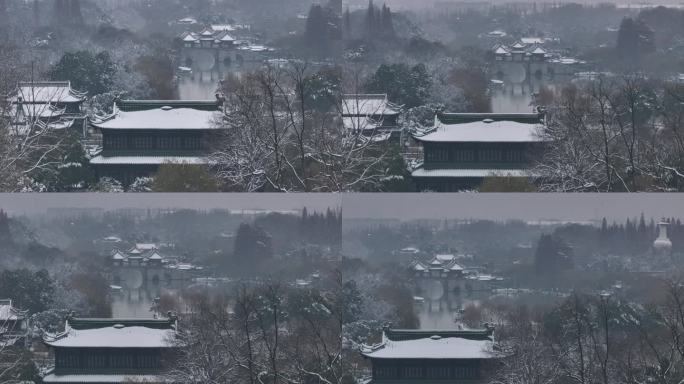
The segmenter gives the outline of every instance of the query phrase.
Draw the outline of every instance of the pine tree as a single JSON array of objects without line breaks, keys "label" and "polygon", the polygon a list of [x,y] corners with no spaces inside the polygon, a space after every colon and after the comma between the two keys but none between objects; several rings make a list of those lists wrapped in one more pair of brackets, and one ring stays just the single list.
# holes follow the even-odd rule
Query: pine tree
[{"label": "pine tree", "polygon": [[369,3],[367,11],[366,19],[367,31],[367,35],[369,39],[372,39],[374,35],[375,31],[376,20],[375,11],[375,7],[373,3],[373,0],[369,0]]},{"label": "pine tree", "polygon": [[381,23],[382,27],[382,34],[387,37],[395,37],[395,32],[393,23],[392,14],[390,8],[383,3],[382,14],[382,19]]},{"label": "pine tree", "polygon": [[12,239],[10,231],[8,215],[0,208],[0,249],[4,245],[11,243]]},{"label": "pine tree", "polygon": [[79,25],[83,24],[83,17],[81,7],[81,0],[70,0],[69,9],[69,16],[73,24]]},{"label": "pine tree", "polygon": [[351,36],[351,17],[350,12],[348,7],[347,7],[344,14],[344,33],[347,37]]}]

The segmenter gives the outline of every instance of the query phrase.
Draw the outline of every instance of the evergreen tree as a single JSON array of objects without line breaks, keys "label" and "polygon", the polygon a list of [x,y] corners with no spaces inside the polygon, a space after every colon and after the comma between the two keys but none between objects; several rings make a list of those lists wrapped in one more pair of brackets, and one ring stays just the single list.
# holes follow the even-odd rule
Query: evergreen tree
[{"label": "evergreen tree", "polygon": [[347,7],[344,14],[344,32],[345,36],[351,36],[351,17],[350,12],[348,7]]},{"label": "evergreen tree", "polygon": [[21,269],[17,270],[6,270],[0,273],[0,291],[3,297],[12,299],[14,305],[31,313],[41,312],[47,310],[54,300],[54,284],[46,270],[41,270],[34,273],[26,269]]},{"label": "evergreen tree", "polygon": [[71,23],[78,25],[83,24],[83,17],[81,7],[81,0],[69,0],[69,18]]},{"label": "evergreen tree", "polygon": [[383,3],[382,14],[382,32],[383,36],[388,37],[395,37],[395,31],[393,22],[392,15],[390,8]]},{"label": "evergreen tree", "polygon": [[5,245],[11,244],[12,240],[9,224],[9,219],[7,213],[0,209],[0,249]]},{"label": "evergreen tree", "polygon": [[48,74],[51,80],[58,81],[71,81],[73,87],[81,91],[87,91],[90,96],[93,96],[111,91],[116,71],[116,67],[109,53],[104,51],[94,55],[90,52],[86,51],[79,51],[77,52],[67,52],[62,57],[50,70]]},{"label": "evergreen tree", "polygon": [[655,51],[655,40],[653,30],[641,20],[624,17],[619,28],[616,46],[616,50],[619,57],[628,64],[634,64],[641,60],[644,55]]},{"label": "evergreen tree", "polygon": [[255,272],[257,267],[266,260],[270,259],[273,254],[271,237],[260,227],[251,225],[243,222],[239,227],[236,236],[234,244],[234,259],[235,265],[239,271],[248,273]]},{"label": "evergreen tree", "polygon": [[430,94],[430,88],[432,84],[431,78],[424,64],[420,64],[410,67],[406,64],[382,64],[377,70],[369,79],[365,86],[366,92],[379,93],[387,93],[390,100],[407,108],[411,108],[425,104]]},{"label": "evergreen tree", "polygon": [[572,267],[572,257],[571,248],[561,238],[548,234],[542,234],[538,242],[537,249],[535,253],[535,268],[538,274],[555,274]]},{"label": "evergreen tree", "polygon": [[328,35],[327,27],[328,28],[325,12],[321,6],[317,4],[313,4],[310,8],[306,24],[305,34],[306,42],[319,49],[325,45]]},{"label": "evergreen tree", "polygon": [[375,26],[376,24],[375,7],[373,3],[373,0],[369,0],[369,3],[367,11],[366,20],[367,36],[369,39],[373,39],[376,30]]}]

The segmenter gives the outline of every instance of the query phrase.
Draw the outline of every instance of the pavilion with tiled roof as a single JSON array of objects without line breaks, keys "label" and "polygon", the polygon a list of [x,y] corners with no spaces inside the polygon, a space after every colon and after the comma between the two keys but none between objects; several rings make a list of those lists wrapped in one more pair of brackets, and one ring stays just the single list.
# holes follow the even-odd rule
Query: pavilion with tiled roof
[{"label": "pavilion with tiled roof", "polygon": [[209,146],[217,133],[222,129],[220,124],[222,105],[222,100],[179,101],[175,100],[116,100],[112,114],[93,120],[90,124],[102,134],[102,151],[89,161],[95,169],[98,177],[106,176],[113,177],[125,184],[130,184],[135,178],[149,176],[155,173],[162,163],[206,164]]},{"label": "pavilion with tiled roof", "polygon": [[540,153],[544,139],[542,133],[545,117],[541,114],[459,113],[440,113],[436,115],[434,126],[424,132],[414,132],[413,138],[423,145],[423,163],[412,171],[412,177],[420,190],[444,192],[475,189],[488,177],[495,176],[526,178],[531,176],[529,169],[535,157]]},{"label": "pavilion with tiled roof", "polygon": [[400,384],[405,383],[479,383],[484,380],[490,367],[489,362],[499,357],[493,337],[494,328],[487,325],[484,329],[431,330],[397,329],[385,327],[380,344],[364,345],[361,349],[361,355],[370,361],[372,368],[372,378],[370,383]]},{"label": "pavilion with tiled roof", "polygon": [[86,383],[113,384],[134,382],[157,383],[165,383],[164,372],[166,364],[174,358],[174,351],[177,346],[177,318],[171,315],[165,319],[94,319],[69,317],[66,322],[64,331],[57,334],[45,334],[42,341],[54,352],[54,368],[43,377],[43,383]]}]

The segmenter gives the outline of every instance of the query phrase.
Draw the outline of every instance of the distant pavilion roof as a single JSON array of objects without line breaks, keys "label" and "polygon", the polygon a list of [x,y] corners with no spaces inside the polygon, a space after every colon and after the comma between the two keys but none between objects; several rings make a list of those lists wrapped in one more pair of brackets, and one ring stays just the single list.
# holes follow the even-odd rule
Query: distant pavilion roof
[{"label": "distant pavilion roof", "polygon": [[544,139],[539,135],[543,124],[543,116],[539,114],[527,114],[523,113],[515,114],[483,113],[440,113],[436,115],[433,129],[424,134],[413,136],[417,140],[423,142],[540,142]]}]

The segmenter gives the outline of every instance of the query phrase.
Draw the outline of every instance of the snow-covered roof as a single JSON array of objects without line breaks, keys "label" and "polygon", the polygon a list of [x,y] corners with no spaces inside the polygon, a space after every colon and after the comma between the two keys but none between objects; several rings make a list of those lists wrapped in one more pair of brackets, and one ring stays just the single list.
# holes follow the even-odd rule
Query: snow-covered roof
[{"label": "snow-covered roof", "polygon": [[231,42],[235,41],[235,38],[226,31],[227,32],[222,32],[220,33],[216,36],[217,40],[227,42]]},{"label": "snow-covered roof", "polygon": [[57,335],[44,335],[44,342],[52,347],[109,348],[165,348],[173,346],[176,333],[171,321],[167,320],[143,320],[121,319],[78,319],[74,320],[66,320],[65,331]]},{"label": "snow-covered roof", "polygon": [[[46,119],[47,118],[58,118],[62,116],[65,112],[65,108],[59,108],[51,104],[22,104],[20,112],[23,116],[27,116]],[[15,110],[19,110],[18,105]]]},{"label": "snow-covered roof", "polygon": [[167,381],[163,377],[154,375],[119,374],[73,374],[59,375],[54,373],[50,373],[41,380],[45,383],[162,383]]},{"label": "snow-covered roof", "polygon": [[203,130],[220,129],[215,122],[220,116],[220,113],[216,111],[208,111],[189,108],[174,108],[169,106],[154,109],[135,111],[127,111],[117,110],[113,115],[101,122],[93,122],[93,125],[102,129],[116,129],[179,130],[199,129]]},{"label": "snow-covered roof", "polygon": [[196,34],[192,33],[186,33],[182,38],[182,40],[186,42],[193,42],[198,40],[199,38]]},{"label": "snow-covered roof", "polygon": [[522,49],[526,47],[526,45],[520,42],[515,42],[511,47],[515,49]]},{"label": "snow-covered roof", "polygon": [[142,250],[149,250],[158,249],[157,245],[153,243],[136,243],[135,246],[135,248]]},{"label": "snow-covered roof", "polygon": [[[464,331],[396,330],[385,331],[383,335],[383,343],[373,346],[364,346],[361,351],[364,356],[374,359],[488,359],[496,357],[494,350],[494,342],[490,331],[486,330],[478,331]],[[404,335],[398,334],[400,332],[405,333]]]},{"label": "snow-covered roof", "polygon": [[455,260],[455,255],[451,254],[437,254],[436,256],[435,254],[435,259],[440,261],[443,262],[447,262]]},{"label": "snow-covered roof", "polygon": [[218,32],[221,31],[235,31],[236,29],[233,25],[225,24],[214,24],[216,25],[211,25],[211,29]]},{"label": "snow-covered roof", "polygon": [[462,177],[466,178],[471,177],[475,178],[492,177],[496,176],[501,177],[528,177],[533,176],[529,170],[521,169],[450,169],[446,168],[430,169],[420,167],[412,172],[412,177]]},{"label": "snow-covered roof", "polygon": [[20,320],[25,318],[28,312],[17,309],[12,306],[12,301],[8,299],[0,300],[0,325],[2,325],[2,322],[9,321],[13,321]]},{"label": "snow-covered roof", "polygon": [[544,140],[539,134],[542,124],[540,116],[536,114],[438,114],[435,119],[434,127],[429,133],[419,136],[414,136],[416,140],[427,142],[539,142]]},{"label": "snow-covered roof", "polygon": [[536,54],[546,54],[546,50],[539,46],[537,46],[533,49],[532,49],[531,53]]},{"label": "snow-covered roof", "polygon": [[90,164],[99,165],[150,165],[173,164],[183,164],[200,165],[210,163],[209,159],[204,157],[190,156],[109,156],[107,157],[99,155],[90,160]]},{"label": "snow-covered roof", "polygon": [[489,31],[488,35],[491,36],[503,37],[507,35],[507,33],[503,31],[499,30],[495,30],[490,32]]},{"label": "snow-covered roof", "polygon": [[400,107],[393,104],[389,101],[386,94],[348,94],[343,96],[342,103],[342,112],[343,116],[367,116],[390,115],[395,115],[399,113]]},{"label": "snow-covered roof", "polygon": [[524,37],[519,40],[524,44],[542,44],[546,42],[547,40],[546,38],[540,37]]},{"label": "snow-covered roof", "polygon": [[347,116],[342,118],[343,120],[343,127],[348,130],[355,130],[359,131],[368,130],[374,130],[382,126],[382,120],[374,119],[369,116]]},{"label": "snow-covered roof", "polygon": [[494,51],[495,54],[507,54],[510,52],[503,46],[498,46]]},{"label": "snow-covered roof", "polygon": [[10,101],[17,102],[20,96],[25,103],[59,103],[80,102],[85,99],[85,93],[79,92],[72,89],[70,82],[19,82],[15,96]]},{"label": "snow-covered roof", "polygon": [[417,271],[424,271],[428,269],[420,262],[418,262],[413,265],[413,269]]}]

